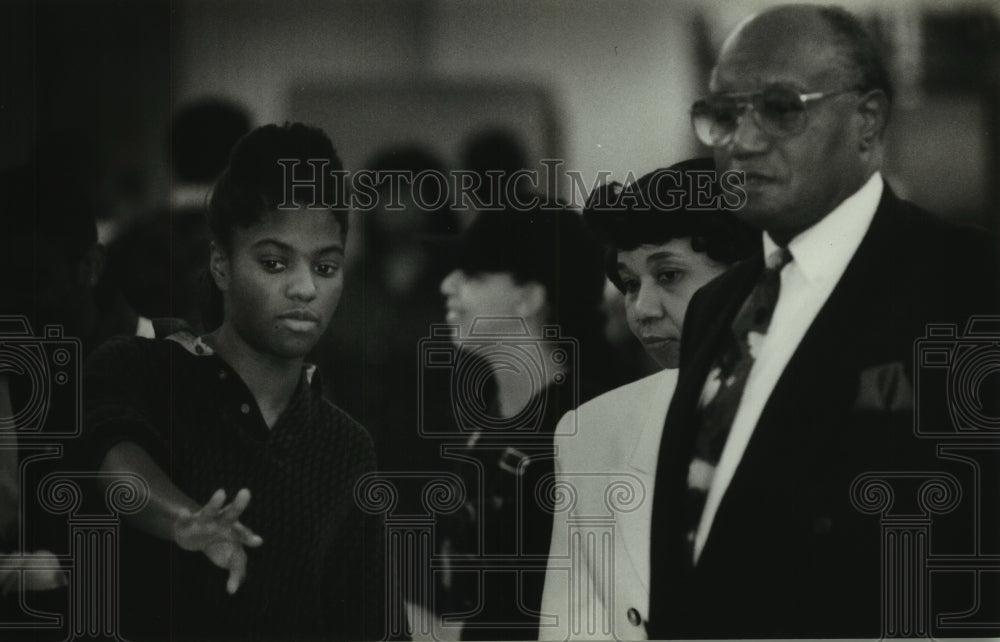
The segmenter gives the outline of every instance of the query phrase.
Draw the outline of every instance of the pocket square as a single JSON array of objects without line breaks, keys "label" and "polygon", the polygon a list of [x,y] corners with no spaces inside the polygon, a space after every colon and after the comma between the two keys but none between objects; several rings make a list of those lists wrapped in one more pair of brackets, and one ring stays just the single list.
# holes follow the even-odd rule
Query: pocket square
[{"label": "pocket square", "polygon": [[855,410],[874,411],[907,411],[912,412],[914,407],[913,386],[902,362],[891,362],[867,368],[860,373],[858,391],[854,406]]}]

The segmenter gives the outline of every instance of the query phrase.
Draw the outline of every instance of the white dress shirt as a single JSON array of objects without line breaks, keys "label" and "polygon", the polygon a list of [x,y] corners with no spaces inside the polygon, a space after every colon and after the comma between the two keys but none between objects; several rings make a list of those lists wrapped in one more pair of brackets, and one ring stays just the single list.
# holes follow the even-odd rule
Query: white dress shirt
[{"label": "white dress shirt", "polygon": [[[694,561],[698,560],[706,542],[718,507],[738,466],[766,403],[782,373],[806,332],[829,297],[858,248],[870,225],[883,192],[883,179],[877,171],[862,187],[821,220],[792,239],[787,245],[793,260],[782,269],[780,291],[772,319],[747,378],[743,394],[713,477],[694,542]],[[763,235],[764,256],[768,256],[779,247],[765,231]]]}]

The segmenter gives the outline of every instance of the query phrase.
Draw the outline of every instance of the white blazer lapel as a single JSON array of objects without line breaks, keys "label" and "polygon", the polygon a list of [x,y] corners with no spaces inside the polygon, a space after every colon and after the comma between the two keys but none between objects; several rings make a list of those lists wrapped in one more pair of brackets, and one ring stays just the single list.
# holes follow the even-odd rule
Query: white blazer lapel
[{"label": "white blazer lapel", "polygon": [[636,411],[627,418],[635,424],[629,427],[633,432],[635,445],[628,463],[632,473],[641,480],[645,488],[645,500],[634,511],[618,513],[616,523],[624,540],[625,547],[636,573],[644,588],[648,593],[650,578],[650,539],[653,495],[660,441],[668,407],[677,381],[677,369],[663,371],[649,378],[649,386],[635,386],[635,395],[627,401]]}]

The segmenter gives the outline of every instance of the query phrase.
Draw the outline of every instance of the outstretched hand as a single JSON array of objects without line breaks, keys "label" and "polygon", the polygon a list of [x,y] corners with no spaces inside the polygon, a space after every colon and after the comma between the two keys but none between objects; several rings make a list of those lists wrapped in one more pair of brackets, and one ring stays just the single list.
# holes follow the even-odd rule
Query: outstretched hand
[{"label": "outstretched hand", "polygon": [[238,521],[251,500],[250,491],[245,488],[240,490],[230,503],[226,505],[226,494],[224,489],[217,490],[206,504],[195,512],[182,508],[173,525],[174,541],[185,550],[203,552],[214,565],[228,570],[227,591],[233,595],[245,578],[247,562],[245,547],[259,547],[263,542],[262,538]]}]

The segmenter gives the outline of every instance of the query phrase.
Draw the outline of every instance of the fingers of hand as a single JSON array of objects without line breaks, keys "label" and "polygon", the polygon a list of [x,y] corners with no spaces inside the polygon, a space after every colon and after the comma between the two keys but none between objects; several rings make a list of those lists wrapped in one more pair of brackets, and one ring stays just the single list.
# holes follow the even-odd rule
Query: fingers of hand
[{"label": "fingers of hand", "polygon": [[218,514],[218,519],[225,523],[231,523],[236,521],[248,506],[251,498],[250,490],[243,488],[237,493],[232,502],[223,508]]},{"label": "fingers of hand", "polygon": [[242,583],[246,575],[247,557],[245,552],[241,546],[235,545],[229,559],[229,576],[227,582],[227,591],[230,595],[234,594]]},{"label": "fingers of hand", "polygon": [[225,503],[226,497],[226,493],[224,489],[220,488],[214,493],[206,504],[198,511],[197,516],[204,518],[214,518],[220,511]]},{"label": "fingers of hand", "polygon": [[263,542],[262,538],[240,522],[234,523],[232,528],[237,540],[246,546],[255,548],[260,546]]},{"label": "fingers of hand", "polygon": [[227,592],[231,595],[235,593],[243,582],[246,576],[247,560],[246,552],[240,544],[229,542],[221,542],[206,547],[204,553],[212,563],[221,568],[229,571],[226,586]]},{"label": "fingers of hand", "polygon": [[192,514],[189,510],[181,509],[175,521],[176,542],[187,550],[204,550],[208,555],[208,548],[221,543],[232,542],[251,547],[257,547],[263,543],[263,539],[238,520],[249,505],[252,493],[244,487],[234,497],[232,502],[225,504],[226,494],[224,489],[217,490],[205,505]]}]

